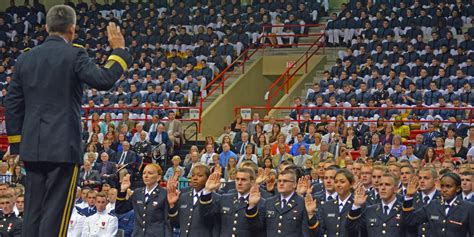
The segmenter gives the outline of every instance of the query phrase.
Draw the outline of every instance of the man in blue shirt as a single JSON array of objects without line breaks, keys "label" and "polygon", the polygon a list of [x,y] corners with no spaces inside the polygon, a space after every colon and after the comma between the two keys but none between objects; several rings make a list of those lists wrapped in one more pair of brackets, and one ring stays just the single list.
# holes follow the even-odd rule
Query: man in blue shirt
[{"label": "man in blue shirt", "polygon": [[290,153],[292,156],[296,156],[300,154],[299,151],[299,147],[303,145],[304,145],[306,149],[306,153],[307,151],[308,153],[309,145],[303,141],[304,139],[304,137],[303,133],[298,133],[297,138],[297,140],[298,142],[292,145],[290,152]]},{"label": "man in blue shirt", "polygon": [[225,143],[221,146],[223,147],[223,151],[220,155],[220,157],[219,162],[222,167],[227,167],[228,161],[230,157],[234,157],[237,162],[238,158],[236,154],[230,150],[230,145],[226,143]]}]

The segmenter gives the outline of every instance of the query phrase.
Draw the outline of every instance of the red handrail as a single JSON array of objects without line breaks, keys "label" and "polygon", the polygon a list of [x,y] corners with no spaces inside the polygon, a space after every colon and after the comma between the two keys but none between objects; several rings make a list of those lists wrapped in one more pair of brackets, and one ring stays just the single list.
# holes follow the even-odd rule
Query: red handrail
[{"label": "red handrail", "polygon": [[[302,68],[302,66],[307,64],[308,62],[315,54],[320,48],[325,46],[324,42],[322,43],[320,42],[321,38],[326,34],[322,33],[324,34],[316,34],[320,36],[311,45],[293,64],[293,65],[297,65],[299,61],[303,59],[304,56],[305,58],[304,60],[289,77],[290,71],[293,67],[293,66],[288,67],[280,76],[277,80],[270,85],[267,92],[268,94],[266,105],[269,106],[272,100],[276,95],[276,94],[280,92],[284,86],[288,86],[289,81],[293,78],[296,73]],[[287,79],[273,92],[272,93],[272,89],[276,87],[277,85],[286,75]],[[312,50],[314,46],[317,46],[316,50],[313,51],[308,58],[308,53]],[[288,91],[285,92],[288,93]]]}]

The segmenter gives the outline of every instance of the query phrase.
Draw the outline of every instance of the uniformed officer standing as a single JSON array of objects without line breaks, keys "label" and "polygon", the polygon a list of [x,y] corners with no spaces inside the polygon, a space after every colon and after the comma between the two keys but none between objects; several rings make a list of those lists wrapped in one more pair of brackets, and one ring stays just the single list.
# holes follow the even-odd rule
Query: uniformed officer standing
[{"label": "uniformed officer standing", "polygon": [[[177,177],[175,176],[168,179],[167,193],[168,195],[167,199],[170,207],[169,212],[169,218],[172,226],[180,229],[180,236],[190,236],[203,237],[219,236],[216,232],[213,233],[217,226],[218,220],[200,217],[200,210],[199,199],[203,192],[204,187],[208,178],[210,175],[210,171],[208,167],[199,163],[194,166],[192,171],[191,182],[192,189],[180,195],[180,194],[177,188],[179,182]],[[215,199],[217,198],[217,194],[213,194]]]},{"label": "uniformed officer standing", "polygon": [[23,223],[22,219],[16,217],[13,211],[14,206],[13,197],[9,194],[4,194],[0,196],[0,207],[3,213],[0,220],[0,236],[5,237],[17,237],[21,236],[21,234]]},{"label": "uniformed officer standing", "polygon": [[396,194],[398,181],[396,177],[388,173],[383,175],[379,182],[378,186],[381,200],[381,203],[365,207],[367,198],[364,187],[361,184],[356,191],[353,204],[348,216],[347,219],[346,225],[349,232],[358,232],[365,229],[368,237],[376,237],[381,236],[396,237],[405,236],[405,228],[402,227],[401,220],[402,203],[397,200]]},{"label": "uniformed officer standing", "polygon": [[96,201],[97,213],[85,219],[84,225],[81,237],[115,237],[117,233],[118,229],[118,221],[117,217],[112,214],[106,212],[107,199],[107,195],[103,192],[99,192],[96,197]]},{"label": "uniformed officer standing", "polygon": [[5,100],[5,113],[7,130],[11,154],[19,154],[24,163],[27,175],[26,180],[25,209],[24,224],[29,227],[24,229],[24,236],[65,236],[74,202],[75,188],[78,172],[78,167],[83,161],[81,137],[81,101],[84,83],[100,90],[109,90],[131,63],[131,56],[125,49],[124,39],[119,28],[112,22],[107,28],[108,40],[113,50],[105,66],[101,69],[91,60],[83,47],[71,44],[75,34],[76,18],[74,9],[64,5],[57,5],[50,9],[46,18],[46,26],[49,36],[44,43],[20,55],[15,66],[15,72]]},{"label": "uniformed officer standing", "polygon": [[121,185],[121,189],[117,197],[115,212],[120,215],[128,212],[133,209],[135,213],[135,224],[132,236],[137,237],[164,237],[171,236],[172,233],[171,228],[168,222],[168,212],[167,191],[158,185],[162,175],[162,170],[160,166],[156,164],[149,164],[144,168],[143,175],[143,180],[145,187],[135,189],[130,197],[126,200],[127,192],[130,186],[130,175],[127,174],[124,178]]},{"label": "uniformed officer standing", "polygon": [[237,193],[224,194],[217,198],[213,195],[213,192],[217,191],[221,184],[220,181],[221,174],[216,172],[211,175],[207,181],[203,192],[200,198],[200,214],[202,218],[207,219],[215,217],[220,221],[220,232],[219,236],[244,237],[253,237],[262,236],[258,223],[250,219],[246,218],[246,210],[249,204],[249,194],[251,187],[256,184],[256,176],[254,171],[249,168],[238,168],[235,181],[236,185]]}]

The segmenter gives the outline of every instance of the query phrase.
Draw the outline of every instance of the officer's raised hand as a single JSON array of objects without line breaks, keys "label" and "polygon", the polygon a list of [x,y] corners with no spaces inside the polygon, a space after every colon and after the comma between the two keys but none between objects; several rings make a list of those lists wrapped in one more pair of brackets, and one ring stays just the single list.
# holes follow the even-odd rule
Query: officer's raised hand
[{"label": "officer's raised hand", "polygon": [[121,185],[121,192],[125,192],[129,189],[131,185],[130,178],[130,174],[126,174],[123,179]]},{"label": "officer's raised hand", "polygon": [[309,176],[303,176],[298,180],[297,189],[297,194],[301,195],[299,196],[304,196],[307,191],[310,187],[311,185],[309,180]]},{"label": "officer's raised hand", "polygon": [[305,198],[305,207],[308,215],[308,219],[311,219],[315,214],[317,206],[316,200],[313,200],[312,193],[312,187],[311,187],[307,190]]},{"label": "officer's raised hand", "polygon": [[177,188],[178,178],[174,176],[168,180],[167,187],[167,200],[170,208],[173,208],[178,201],[180,192]]},{"label": "officer's raised hand", "polygon": [[414,195],[417,191],[419,187],[419,181],[417,176],[414,176],[409,182],[407,187],[406,194],[407,197],[413,197]]},{"label": "officer's raised hand", "polygon": [[354,201],[354,206],[359,207],[360,207],[365,203],[367,199],[367,194],[366,196],[365,190],[362,184],[361,185],[360,183],[355,192]]},{"label": "officer's raised hand", "polygon": [[249,204],[248,208],[249,210],[254,208],[257,205],[261,198],[261,194],[259,188],[260,187],[256,184],[255,184],[251,187],[249,195]]},{"label": "officer's raised hand", "polygon": [[114,22],[110,22],[108,26],[107,27],[108,40],[110,45],[112,49],[120,48],[124,49],[125,47],[125,41],[123,36],[118,25],[117,27]]},{"label": "officer's raised hand", "polygon": [[221,185],[220,180],[221,174],[216,172],[215,172],[211,174],[206,183],[205,187],[205,191],[208,192],[213,192],[219,189],[220,185]]}]

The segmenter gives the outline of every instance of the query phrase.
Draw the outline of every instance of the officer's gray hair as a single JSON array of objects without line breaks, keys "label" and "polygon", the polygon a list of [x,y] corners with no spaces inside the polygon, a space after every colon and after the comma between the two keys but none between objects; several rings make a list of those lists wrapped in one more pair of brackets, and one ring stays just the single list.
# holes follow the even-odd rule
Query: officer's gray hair
[{"label": "officer's gray hair", "polygon": [[67,5],[56,5],[51,8],[48,12],[46,17],[46,21],[47,29],[49,33],[66,33],[69,26],[77,24],[76,23],[76,17],[75,10],[71,7]]}]

